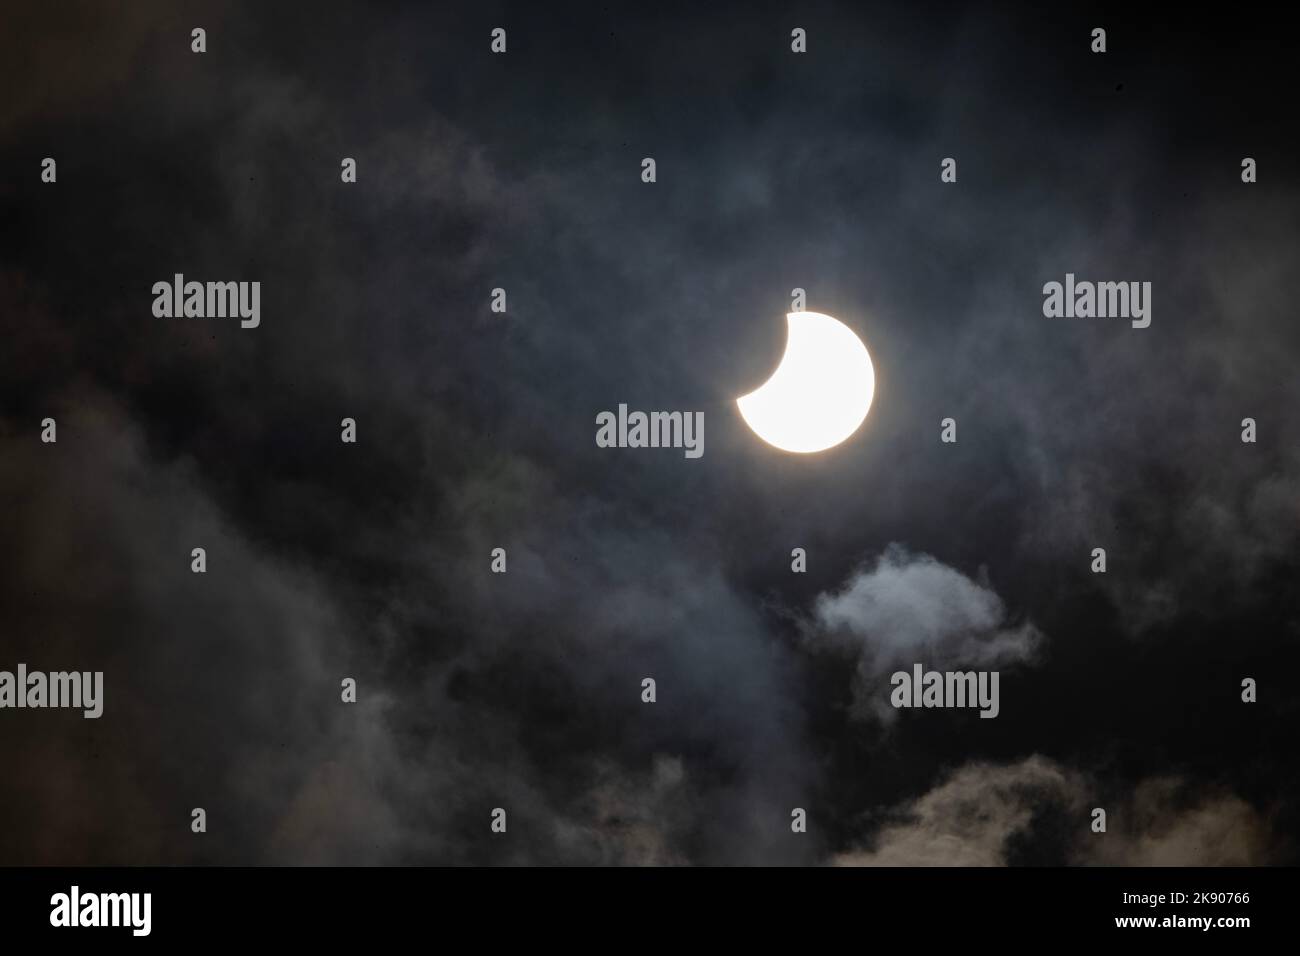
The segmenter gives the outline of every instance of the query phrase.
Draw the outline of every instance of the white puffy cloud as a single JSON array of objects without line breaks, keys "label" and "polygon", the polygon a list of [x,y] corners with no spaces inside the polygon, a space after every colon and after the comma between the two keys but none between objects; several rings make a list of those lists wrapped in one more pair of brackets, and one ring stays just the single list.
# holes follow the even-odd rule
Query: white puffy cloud
[{"label": "white puffy cloud", "polygon": [[814,607],[809,639],[850,646],[858,653],[856,702],[859,713],[875,713],[882,721],[890,721],[896,712],[889,706],[887,674],[920,663],[933,670],[960,667],[991,669],[1032,661],[1044,637],[1030,622],[1012,622],[1001,598],[985,583],[977,582],[926,554],[913,555],[900,546],[890,545],[874,564],[857,571],[839,591],[819,596]]}]

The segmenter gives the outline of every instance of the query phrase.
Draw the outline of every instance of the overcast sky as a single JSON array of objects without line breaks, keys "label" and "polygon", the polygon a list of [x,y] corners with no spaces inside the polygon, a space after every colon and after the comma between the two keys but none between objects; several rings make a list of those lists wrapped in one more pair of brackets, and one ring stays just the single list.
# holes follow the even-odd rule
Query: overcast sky
[{"label": "overcast sky", "polygon": [[[0,65],[0,668],[103,670],[104,717],[49,710],[0,711],[0,863],[1296,863],[1300,632],[1300,327],[1295,318],[1300,170],[1284,95],[1296,82],[1286,35],[1227,23],[1142,26],[1091,14],[798,4],[697,13],[482,3],[448,14],[421,5],[140,3],[5,12]],[[782,455],[749,432],[733,403],[777,367],[793,287],[863,337],[878,378],[871,415],[849,442],[817,456]],[[1000,671],[1000,713],[889,708],[889,673],[912,666]],[[152,284],[186,279],[261,281],[261,324],[154,317]],[[595,417],[618,408],[703,411],[705,452],[597,448]],[[1150,328],[1115,319],[1044,317],[1042,286],[1065,278],[1152,282]],[[1108,27],[1108,53],[1089,52],[1092,27]],[[207,809],[208,834],[190,833],[191,808]],[[358,703],[340,702],[342,678],[358,680]],[[340,442],[341,418],[356,418],[357,444]],[[508,810],[507,834],[489,832],[494,807]],[[357,183],[340,182],[341,158],[357,159]],[[1242,678],[1258,679],[1258,703],[1241,702]],[[1092,808],[1107,809],[1108,833],[1090,832]],[[1241,182],[1241,158],[1257,159],[1258,183]],[[940,182],[942,158],[958,160],[958,182]],[[790,52],[792,28],[807,30],[808,53]],[[202,546],[208,573],[190,573],[190,549]],[[488,49],[495,26],[507,29],[507,54]],[[57,419],[58,443],[40,442],[44,417]],[[42,158],[57,159],[57,183],[41,183]],[[508,573],[490,573],[495,547],[507,549]],[[958,442],[940,442],[942,418],[956,419]],[[807,573],[791,573],[793,547],[807,549]],[[790,832],[794,807],[807,810],[808,833]],[[1244,417],[1257,419],[1258,442],[1240,441]],[[191,52],[192,28],[207,30],[207,53]],[[1107,573],[1090,572],[1095,547],[1107,549]],[[657,702],[641,702],[642,678],[657,680]],[[641,182],[642,158],[656,159],[657,182]]]}]

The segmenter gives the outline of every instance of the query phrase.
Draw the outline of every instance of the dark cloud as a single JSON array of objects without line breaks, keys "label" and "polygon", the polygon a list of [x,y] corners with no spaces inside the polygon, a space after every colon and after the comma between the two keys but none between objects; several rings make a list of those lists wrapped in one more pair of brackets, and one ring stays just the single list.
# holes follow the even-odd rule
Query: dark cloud
[{"label": "dark cloud", "polygon": [[[24,775],[0,787],[5,861],[30,862],[810,863],[857,856],[921,863],[953,853],[980,862],[1089,862],[1062,822],[1093,792],[1119,807],[1105,861],[1232,860],[1293,859],[1296,694],[1281,675],[1297,671],[1300,334],[1289,316],[1299,169],[1273,93],[1294,78],[1280,37],[1113,21],[1107,57],[1088,55],[1080,14],[808,7],[809,55],[789,54],[790,12],[750,8],[691,13],[333,4],[307,13],[269,5],[139,4],[25,11],[0,40],[7,97],[0,118],[0,456],[3,661],[104,669],[107,713],[98,723],[51,712],[0,717],[0,756]],[[853,441],[819,456],[781,456],[752,438],[731,405],[776,366],[793,287],[864,335],[879,377],[872,413]],[[961,665],[1005,666],[1001,716],[908,712],[881,726],[872,682],[916,652]],[[704,458],[595,448],[595,414],[618,406],[705,411]],[[151,283],[174,275],[262,281],[262,327],[151,316]],[[1043,318],[1040,288],[1065,275],[1153,281],[1153,325]],[[1149,813],[1152,780],[1177,780],[1174,817]],[[1001,802],[982,823],[963,809],[984,787]],[[508,56],[488,53],[488,30],[510,28]],[[496,806],[510,811],[508,840],[487,832]],[[213,832],[191,836],[189,808],[203,805]],[[1239,182],[1240,156],[1259,158],[1260,183]],[[1241,677],[1261,678],[1259,704],[1240,703]],[[339,703],[341,677],[358,677],[359,704]],[[58,445],[39,443],[40,419],[59,418]],[[959,159],[959,183],[938,183],[942,157]],[[488,573],[491,548],[508,549],[508,575]],[[207,546],[209,574],[191,575],[188,553]],[[60,161],[56,187],[37,179],[45,155]],[[188,52],[194,25],[209,29],[209,53]],[[339,183],[341,157],[358,159],[359,183]],[[342,417],[357,418],[358,445],[338,442]],[[944,416],[958,419],[957,445],[937,441]],[[808,549],[808,573],[789,573],[791,548]],[[639,182],[641,157],[657,158],[659,182]],[[1259,420],[1258,444],[1238,441],[1244,416]],[[794,806],[809,810],[809,833],[789,832]],[[507,315],[487,310],[495,287],[508,290]],[[1108,549],[1107,575],[1087,570],[1097,546]],[[658,703],[639,701],[644,676],[658,680]]]},{"label": "dark cloud", "polygon": [[[20,546],[6,555],[2,581],[7,668],[24,661],[32,669],[100,670],[105,674],[104,715],[89,721],[72,712],[6,711],[6,749],[24,784],[0,791],[6,815],[29,823],[7,832],[7,859],[27,863],[187,862],[262,855],[264,844],[286,815],[300,813],[284,800],[337,760],[364,780],[366,765],[384,745],[374,705],[347,714],[336,705],[340,677],[359,664],[344,618],[322,584],[250,541],[214,506],[189,462],[158,463],[144,451],[141,433],[104,395],[85,394],[58,410],[59,442],[48,446],[6,436],[0,478],[5,501],[4,537]],[[356,781],[347,802],[367,827],[384,827],[384,802]],[[195,806],[207,810],[214,838],[182,839]],[[202,577],[190,571],[192,547],[205,548],[209,570]],[[324,852],[319,842],[293,843],[291,854]],[[333,830],[324,844],[350,845],[349,838]]]}]

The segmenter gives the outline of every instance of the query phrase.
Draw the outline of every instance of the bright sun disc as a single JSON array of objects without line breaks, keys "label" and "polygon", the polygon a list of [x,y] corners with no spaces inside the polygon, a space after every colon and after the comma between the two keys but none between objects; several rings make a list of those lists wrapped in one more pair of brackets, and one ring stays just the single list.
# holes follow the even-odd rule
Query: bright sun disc
[{"label": "bright sun disc", "polygon": [[742,416],[751,429],[766,442],[787,452],[812,453],[831,448],[851,436],[866,418],[874,393],[874,370],[866,347],[852,330],[831,316],[812,312],[788,313],[788,337],[785,352],[777,369],[763,386],[736,400]]}]

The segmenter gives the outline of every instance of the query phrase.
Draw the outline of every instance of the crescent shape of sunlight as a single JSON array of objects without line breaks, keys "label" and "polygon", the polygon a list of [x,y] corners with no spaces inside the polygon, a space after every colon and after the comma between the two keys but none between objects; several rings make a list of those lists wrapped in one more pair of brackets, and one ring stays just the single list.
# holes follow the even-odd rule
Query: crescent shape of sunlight
[{"label": "crescent shape of sunlight", "polygon": [[758,436],[771,445],[788,452],[811,453],[831,448],[851,436],[866,418],[874,393],[874,371],[866,346],[851,329],[829,315],[811,312],[788,313],[788,340],[782,360],[770,379],[756,390],[736,400],[743,419]]}]

